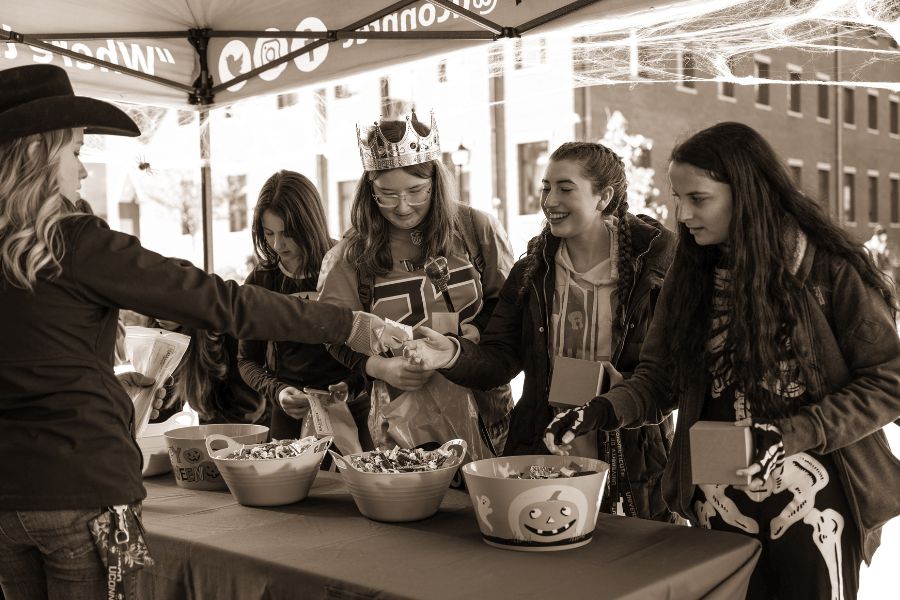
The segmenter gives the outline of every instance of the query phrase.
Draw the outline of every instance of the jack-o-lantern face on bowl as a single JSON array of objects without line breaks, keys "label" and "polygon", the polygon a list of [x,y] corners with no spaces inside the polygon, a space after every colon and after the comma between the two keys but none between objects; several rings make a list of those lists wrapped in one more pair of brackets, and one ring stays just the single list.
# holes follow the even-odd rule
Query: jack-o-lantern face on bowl
[{"label": "jack-o-lantern face on bowl", "polygon": [[587,511],[588,503],[583,493],[575,487],[561,484],[540,486],[521,493],[511,502],[508,515],[511,530],[517,539],[540,544],[552,544],[582,535],[588,516]]},{"label": "jack-o-lantern face on bowl", "polygon": [[547,500],[535,502],[527,506],[522,510],[519,521],[523,529],[532,535],[534,541],[556,541],[570,536],[569,530],[574,527],[580,516],[578,508],[574,503],[560,499],[561,490],[556,490]]},{"label": "jack-o-lantern face on bowl", "polygon": [[185,459],[192,463],[200,461],[203,457],[203,452],[196,448],[190,448],[184,451],[183,455]]}]

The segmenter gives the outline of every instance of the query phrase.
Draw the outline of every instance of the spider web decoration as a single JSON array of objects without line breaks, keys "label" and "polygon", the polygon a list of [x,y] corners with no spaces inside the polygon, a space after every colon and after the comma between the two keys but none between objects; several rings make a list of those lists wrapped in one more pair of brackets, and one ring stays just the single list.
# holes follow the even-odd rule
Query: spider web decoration
[{"label": "spider web decoration", "polygon": [[[709,0],[680,2],[673,5],[625,15],[612,20],[594,20],[547,36],[573,38],[573,61],[577,86],[685,81],[730,81],[741,84],[772,83],[791,83],[789,73],[773,71],[767,79],[735,75],[735,68],[743,57],[750,60],[754,53],[790,47],[798,51],[811,63],[817,55],[832,55],[838,50],[853,58],[846,61],[840,74],[817,61],[816,70],[831,75],[831,81],[804,81],[800,83],[884,88],[900,92],[900,82],[889,75],[882,80],[863,80],[863,68],[878,63],[900,64],[900,1],[891,0]],[[682,73],[680,55],[689,51],[693,64],[692,73]],[[500,73],[499,61],[491,61],[493,74]],[[535,59],[526,52],[517,57],[527,62]],[[873,44],[862,41],[867,37],[888,42]],[[516,42],[528,44],[534,40],[524,39]]]}]

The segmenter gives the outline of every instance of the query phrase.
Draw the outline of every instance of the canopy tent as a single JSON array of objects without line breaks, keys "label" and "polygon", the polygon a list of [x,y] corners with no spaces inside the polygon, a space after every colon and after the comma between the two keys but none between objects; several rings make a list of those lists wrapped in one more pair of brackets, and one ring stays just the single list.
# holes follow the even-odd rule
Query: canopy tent
[{"label": "canopy tent", "polygon": [[[658,48],[679,49],[692,40],[702,40],[706,47],[717,40],[723,49],[710,53],[708,78],[730,75],[721,54],[742,49],[734,46],[736,39],[753,41],[744,50],[784,44],[794,31],[805,31],[805,43],[822,43],[824,28],[809,28],[809,23],[850,23],[879,26],[900,40],[893,0],[828,0],[801,2],[742,0],[475,0],[137,0],[41,0],[37,2],[0,1],[0,69],[23,64],[54,63],[67,68],[77,93],[121,101],[199,110],[202,126],[209,108],[260,95],[276,93],[416,59],[510,38],[545,34],[553,30],[582,26],[578,35],[627,30],[651,31]],[[201,155],[205,268],[212,268],[210,157]],[[660,67],[658,79],[671,81],[683,74]],[[898,89],[900,82],[875,82]],[[201,135],[208,135],[208,128],[201,126]],[[209,146],[201,142],[201,153]]]}]

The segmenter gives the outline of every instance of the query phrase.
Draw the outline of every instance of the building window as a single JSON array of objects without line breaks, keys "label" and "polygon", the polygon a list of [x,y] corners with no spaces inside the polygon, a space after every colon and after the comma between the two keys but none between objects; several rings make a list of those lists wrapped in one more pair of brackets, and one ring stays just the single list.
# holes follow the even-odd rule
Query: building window
[{"label": "building window", "polygon": [[802,174],[803,162],[799,160],[795,159],[789,159],[788,163],[788,167],[790,171],[795,184],[798,188],[802,188]]},{"label": "building window", "polygon": [[637,52],[637,66],[638,70],[637,73],[640,78],[645,79],[652,79],[654,76],[652,71],[647,66],[652,64],[652,54],[650,49],[646,47],[638,47]]},{"label": "building window", "polygon": [[855,222],[855,169],[845,169],[842,193],[842,208],[845,222]]},{"label": "building window", "polygon": [[855,125],[855,94],[853,88],[844,87],[843,90],[844,112],[844,124],[849,125]]},{"label": "building window", "polygon": [[[719,97],[725,99],[730,99],[734,100],[736,96],[736,87],[734,81],[721,81],[719,85]],[[728,76],[732,77],[736,76],[736,72],[737,62],[736,57],[732,56],[726,59],[726,65],[729,71]]]},{"label": "building window", "polygon": [[890,216],[890,222],[893,224],[900,224],[900,175],[891,175],[890,181],[889,194]]},{"label": "building window", "polygon": [[[761,83],[756,85],[756,104],[760,106],[770,106],[770,84],[763,84]],[[757,58],[755,61],[756,78],[765,80],[770,78],[770,65],[768,61]]]},{"label": "building window", "polygon": [[299,95],[295,93],[288,93],[284,94],[279,94],[277,97],[277,108],[281,109],[289,107],[296,105],[299,101]]},{"label": "building window", "polygon": [[681,51],[679,58],[679,87],[694,90],[696,87],[695,77],[696,79],[696,67],[694,54],[689,51]]},{"label": "building window", "polygon": [[539,213],[541,209],[542,176],[549,157],[547,140],[539,142],[527,143],[518,145],[519,200],[519,214],[525,215]]},{"label": "building window", "polygon": [[878,223],[878,178],[879,176],[877,172],[869,171],[868,174],[868,198],[869,202],[868,213],[868,222],[872,224]]},{"label": "building window", "polygon": [[351,209],[358,183],[357,180],[350,180],[346,181],[341,181],[337,182],[338,199],[339,207],[339,223],[340,231],[347,231],[351,225]]},{"label": "building window", "polygon": [[390,113],[391,102],[390,93],[390,81],[389,77],[381,77],[379,81],[380,97],[380,111],[382,116],[388,116]]},{"label": "building window", "polygon": [[513,54],[514,52],[514,69],[519,70],[523,68],[524,58],[524,46],[522,38],[516,38],[514,41]]},{"label": "building window", "polygon": [[868,103],[868,129],[874,132],[878,131],[878,90],[869,90],[867,95]]},{"label": "building window", "polygon": [[351,97],[352,93],[347,85],[343,84],[339,84],[334,87],[334,95],[335,99],[346,99]]},{"label": "building window", "polygon": [[229,230],[232,232],[242,231],[247,228],[247,208],[246,185],[246,175],[227,176],[227,186],[226,195],[229,213]]},{"label": "building window", "polygon": [[438,80],[441,83],[447,83],[447,60],[440,60],[437,66]]},{"label": "building window", "polygon": [[801,95],[802,85],[799,83],[802,79],[802,72],[799,68],[789,66],[789,78],[790,84],[788,87],[788,101],[789,113],[798,114],[802,114]]},{"label": "building window", "polygon": [[[138,237],[140,237],[140,207],[136,194],[127,202],[119,202],[118,206],[119,220],[119,231]],[[182,228],[182,234],[189,233]]]},{"label": "building window", "polygon": [[817,72],[817,80],[820,82],[817,86],[817,118],[821,121],[830,121],[830,86],[829,86],[822,82],[829,81],[829,77]]},{"label": "building window", "polygon": [[831,172],[830,167],[820,165],[818,169],[818,184],[817,188],[818,192],[818,200],[821,206],[824,208],[830,213],[831,199],[830,189],[831,185]]},{"label": "building window", "polygon": [[889,101],[889,132],[893,135],[900,135],[900,100],[893,96]]}]

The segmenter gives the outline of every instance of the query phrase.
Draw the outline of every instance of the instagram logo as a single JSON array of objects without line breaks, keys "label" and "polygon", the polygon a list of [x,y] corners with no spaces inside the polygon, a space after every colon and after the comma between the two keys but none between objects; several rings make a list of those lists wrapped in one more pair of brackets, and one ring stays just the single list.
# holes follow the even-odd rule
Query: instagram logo
[{"label": "instagram logo", "polygon": [[[256,43],[253,54],[253,62],[255,67],[260,67],[277,60],[288,52],[288,44],[286,39],[282,38],[260,38]],[[283,72],[287,65],[286,63],[282,63],[260,74],[260,78],[266,81],[271,81],[275,79]],[[280,30],[273,28],[267,28],[266,31],[272,31],[276,32]]]}]

